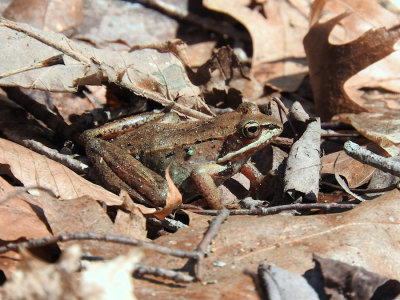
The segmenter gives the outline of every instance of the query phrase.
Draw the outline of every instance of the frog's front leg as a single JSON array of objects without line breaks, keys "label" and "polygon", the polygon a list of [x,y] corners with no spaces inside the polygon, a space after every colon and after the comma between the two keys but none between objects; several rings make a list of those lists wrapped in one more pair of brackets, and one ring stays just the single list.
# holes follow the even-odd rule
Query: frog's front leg
[{"label": "frog's front leg", "polygon": [[226,170],[227,167],[216,164],[209,164],[207,165],[203,165],[199,166],[192,171],[191,177],[197,188],[212,209],[222,209],[223,207],[221,200],[221,196],[219,191],[214,181],[214,178],[218,177],[218,174]]},{"label": "frog's front leg", "polygon": [[266,175],[262,174],[249,160],[247,163],[243,165],[241,169],[241,173],[249,179],[250,183],[250,195],[255,199],[264,199],[267,195],[266,190],[272,191],[275,189],[271,189],[271,179],[275,176],[271,171]]},{"label": "frog's front leg", "polygon": [[86,152],[98,174],[99,179],[107,186],[114,190],[128,187],[128,191],[135,200],[148,205],[155,207],[165,206],[168,189],[168,183],[163,177],[146,167],[123,149],[109,142],[95,138],[86,142]]}]

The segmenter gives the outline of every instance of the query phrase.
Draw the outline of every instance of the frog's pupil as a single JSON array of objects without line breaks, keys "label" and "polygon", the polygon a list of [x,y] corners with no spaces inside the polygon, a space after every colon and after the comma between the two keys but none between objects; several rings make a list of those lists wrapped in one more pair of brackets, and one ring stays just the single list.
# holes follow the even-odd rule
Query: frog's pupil
[{"label": "frog's pupil", "polygon": [[248,129],[249,132],[252,133],[256,133],[258,129],[258,127],[256,126],[250,126]]}]

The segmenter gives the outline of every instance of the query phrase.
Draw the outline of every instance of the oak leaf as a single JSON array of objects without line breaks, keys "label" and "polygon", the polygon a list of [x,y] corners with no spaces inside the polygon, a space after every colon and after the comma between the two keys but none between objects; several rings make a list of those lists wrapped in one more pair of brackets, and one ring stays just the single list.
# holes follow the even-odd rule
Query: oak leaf
[{"label": "oak leaf", "polygon": [[[330,3],[333,1],[316,1],[313,6],[314,10],[312,14],[312,25],[304,40],[304,46],[310,71],[310,76],[317,113],[324,120],[330,119],[334,114],[349,112],[357,113],[370,110],[365,105],[365,101],[361,99],[359,89],[366,87],[365,81],[356,83],[349,82],[350,78],[376,62],[386,57],[395,51],[394,45],[400,37],[400,30],[396,27],[389,29],[382,27],[378,28],[369,23],[369,27],[363,26],[363,32],[357,29],[358,36],[354,40],[345,42],[344,38],[335,39],[335,45],[330,40],[334,28],[348,18],[364,20],[368,17],[360,12],[354,4],[353,9],[353,14],[347,11],[324,22],[316,22],[320,19],[322,10],[326,2]],[[371,74],[370,69],[363,74]],[[399,66],[399,60],[395,65]],[[371,83],[371,76],[368,75]]]}]

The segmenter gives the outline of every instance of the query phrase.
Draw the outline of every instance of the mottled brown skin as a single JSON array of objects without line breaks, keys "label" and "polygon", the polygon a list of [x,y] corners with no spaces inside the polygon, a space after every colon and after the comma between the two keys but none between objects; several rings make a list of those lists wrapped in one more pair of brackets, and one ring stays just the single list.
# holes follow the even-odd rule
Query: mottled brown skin
[{"label": "mottled brown skin", "polygon": [[[139,128],[122,134],[109,141],[104,140],[103,133],[112,131],[113,123],[106,126],[83,132],[82,139],[86,144],[87,155],[91,160],[98,175],[105,186],[117,193],[122,187],[127,190],[136,201],[155,207],[164,206],[167,194],[168,185],[165,179],[165,170],[171,164],[170,174],[175,184],[183,194],[184,201],[200,193],[207,201],[210,207],[218,209],[222,208],[220,196],[217,186],[238,172],[254,153],[268,144],[272,138],[280,134],[282,130],[282,124],[275,119],[260,112],[255,104],[249,103],[242,103],[236,111],[230,112],[207,121],[187,122],[180,122],[178,117],[173,114],[160,114],[147,123],[141,124]],[[121,128],[121,121],[117,124]]]}]

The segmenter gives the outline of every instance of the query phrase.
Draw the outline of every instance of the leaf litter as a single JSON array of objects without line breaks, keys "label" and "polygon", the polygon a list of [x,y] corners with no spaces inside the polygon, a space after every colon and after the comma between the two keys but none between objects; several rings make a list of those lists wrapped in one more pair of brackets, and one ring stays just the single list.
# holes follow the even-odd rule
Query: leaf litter
[{"label": "leaf litter", "polygon": [[[12,1],[3,16],[28,23],[32,26],[1,19],[0,36],[3,45],[0,57],[0,84],[10,99],[18,97],[5,87],[12,87],[44,90],[43,106],[57,118],[63,110],[63,129],[47,124],[41,116],[41,108],[33,110],[29,105],[20,104],[39,121],[39,130],[53,132],[43,144],[61,149],[54,136],[73,137],[78,134],[67,108],[74,97],[67,97],[55,106],[48,105],[58,92],[74,93],[89,103],[88,107],[101,109],[122,91],[135,103],[145,103],[141,110],[150,110],[154,105],[149,99],[188,118],[206,119],[238,105],[242,100],[253,101],[266,110],[270,109],[270,97],[278,95],[288,108],[298,100],[311,117],[291,121],[293,130],[274,142],[275,151],[266,149],[263,153],[273,153],[272,160],[261,156],[255,159],[265,175],[259,184],[266,188],[261,199],[246,200],[247,205],[256,209],[295,201],[307,208],[308,216],[278,215],[255,218],[251,216],[231,216],[221,225],[224,212],[220,212],[206,232],[208,217],[194,212],[208,213],[201,201],[180,205],[179,197],[170,197],[159,220],[141,214],[146,210],[123,195],[118,196],[92,183],[64,166],[5,139],[1,140],[2,176],[15,185],[41,185],[54,191],[58,199],[46,194],[24,195],[25,200],[13,199],[1,204],[5,220],[22,210],[20,227],[3,226],[3,247],[11,242],[27,241],[32,252],[34,241],[47,236],[60,237],[50,243],[65,255],[69,253],[65,245],[81,243],[85,255],[109,259],[127,252],[127,246],[106,243],[107,237],[118,244],[123,242],[110,236],[123,236],[146,245],[141,276],[151,280],[134,279],[135,293],[130,277],[120,292],[143,299],[163,296],[197,299],[258,298],[253,279],[269,282],[266,272],[275,280],[282,274],[296,273],[303,286],[307,286],[301,276],[327,259],[364,268],[368,275],[383,286],[365,293],[366,281],[350,289],[363,300],[385,291],[385,282],[399,280],[397,239],[398,215],[396,208],[398,190],[386,192],[379,197],[361,204],[351,211],[343,212],[346,204],[356,204],[352,191],[337,193],[318,185],[321,155],[324,178],[331,187],[334,173],[331,157],[343,152],[343,141],[349,129],[342,130],[343,125],[322,123],[333,128],[332,138],[322,136],[324,153],[319,150],[319,138],[313,142],[312,151],[306,141],[307,131],[320,131],[319,116],[324,121],[333,120],[348,123],[359,133],[382,148],[390,155],[397,155],[398,147],[396,124],[398,104],[396,70],[398,66],[394,45],[399,38],[397,31],[398,16],[372,1],[357,2],[340,0],[311,1],[269,1],[249,2],[205,1],[203,9],[180,5],[155,11],[151,6],[132,5],[121,1],[104,1],[100,4],[87,0],[84,11],[50,17],[53,7],[47,7],[47,15],[23,15],[20,9],[21,1]],[[8,299],[19,299],[18,292],[5,286],[28,284],[32,280],[24,265],[31,263],[36,277],[45,279],[46,268],[57,268],[57,264],[39,263],[24,250],[19,254],[4,248],[2,268],[8,278],[1,290]],[[336,165],[337,176],[342,175],[350,188],[371,184],[376,172],[372,168],[342,156]],[[72,283],[73,290],[60,290],[61,284],[55,280],[54,289],[48,293],[53,297],[62,291],[76,297],[84,291],[79,288],[84,276],[94,277],[71,267],[72,272],[64,279]],[[108,267],[99,265],[108,275],[117,270],[129,276],[133,271],[132,260],[119,256],[121,263]],[[1,131],[8,138],[20,142],[23,129],[11,130],[19,123],[8,120],[0,124]],[[187,38],[194,29],[203,32],[192,45],[176,40],[180,33]],[[332,207],[334,214],[317,214],[328,197],[334,202],[345,200]],[[293,176],[296,187],[283,187],[282,182],[290,180],[284,167],[297,170]],[[285,189],[306,195],[313,194],[313,199],[303,197],[281,198]],[[208,35],[198,24],[215,17],[215,10],[221,14],[205,28],[215,32]],[[322,282],[326,294],[341,293],[343,282],[333,288]],[[133,14],[137,25],[151,23],[153,27],[127,29]],[[162,256],[156,252],[177,254],[187,250],[186,259]],[[20,272],[28,278],[26,283],[14,282],[13,272]],[[288,283],[280,282],[288,298],[295,294]],[[106,284],[93,285],[95,291],[110,287],[112,279],[106,277]],[[74,240],[74,233],[86,233],[88,241]],[[349,272],[334,265],[331,269],[343,276]],[[43,258],[55,251],[45,247],[39,256]],[[203,64],[194,61],[196,50],[201,52]],[[240,200],[230,201],[233,211],[242,205]],[[96,95],[95,86],[103,85],[106,93]],[[13,114],[18,110],[1,108],[3,115]],[[27,221],[32,222],[32,233],[23,230]],[[274,296],[277,290],[265,288],[266,296]],[[73,241],[63,242],[62,234],[69,234]],[[81,1],[72,1],[68,8],[79,7]],[[69,148],[64,143],[63,152],[80,152]],[[240,195],[233,187],[237,183],[228,185],[234,195]],[[104,238],[91,240],[91,232]],[[93,13],[105,7],[109,10],[102,14]],[[93,117],[90,123],[97,126],[100,121]],[[231,47],[212,48],[229,42]],[[74,265],[81,260],[77,250]],[[0,181],[3,190],[10,184]],[[248,32],[238,28],[239,21]],[[358,136],[357,141],[366,144],[365,140]],[[32,99],[37,100],[38,96],[30,92]],[[22,298],[34,290],[27,289]],[[48,30],[66,33],[68,37]],[[23,5],[39,5],[33,1]],[[174,211],[179,206],[187,210]],[[28,139],[36,140],[34,133]],[[385,96],[377,100],[376,94]],[[250,184],[250,190],[258,187]]]}]

